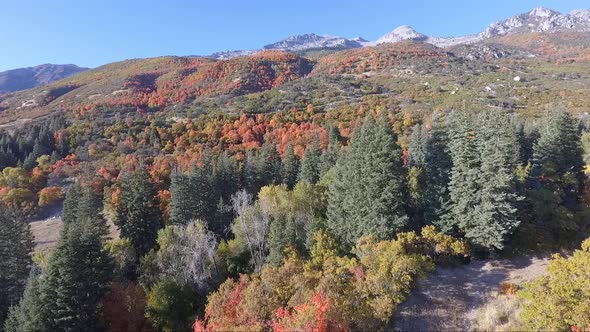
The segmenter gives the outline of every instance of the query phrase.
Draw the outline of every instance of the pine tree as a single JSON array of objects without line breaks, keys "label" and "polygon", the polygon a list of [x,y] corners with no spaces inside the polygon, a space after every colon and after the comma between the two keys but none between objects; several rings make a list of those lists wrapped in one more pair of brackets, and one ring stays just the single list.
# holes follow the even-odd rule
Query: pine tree
[{"label": "pine tree", "polygon": [[441,113],[433,113],[431,120],[431,128],[426,140],[424,148],[424,182],[426,185],[423,195],[423,201],[422,206],[423,212],[422,219],[425,225],[438,224],[449,201],[449,192],[448,188],[452,163],[451,156],[449,150],[449,140],[447,132],[446,120]]},{"label": "pine tree", "polygon": [[281,173],[281,159],[275,145],[267,140],[257,153],[247,152],[244,168],[244,178],[246,190],[253,194],[257,194],[262,187],[267,185],[280,183],[282,179]]},{"label": "pine tree", "polygon": [[31,265],[31,254],[33,250],[33,238],[29,224],[24,221],[17,211],[8,209],[0,204],[0,328],[2,325],[10,306],[17,304],[24,290]]},{"label": "pine tree", "polygon": [[564,112],[555,112],[547,115],[539,131],[540,136],[534,147],[532,162],[532,168],[528,184],[530,188],[527,193],[530,210],[529,210],[536,228],[547,241],[560,242],[567,239],[579,229],[576,217],[580,202],[584,184],[583,161],[583,151],[576,121],[572,116]]},{"label": "pine tree", "polygon": [[440,226],[443,230],[465,236],[472,244],[485,249],[502,249],[505,243],[519,225],[517,203],[520,199],[517,194],[514,170],[519,163],[519,152],[517,133],[507,114],[497,113],[481,113],[478,118],[462,113],[454,113],[452,117],[452,121],[450,149],[453,163],[449,185],[449,195],[450,199],[447,213],[441,220]]},{"label": "pine tree", "polygon": [[297,157],[294,152],[294,149],[290,143],[287,147],[285,154],[282,161],[282,181],[289,189],[293,189],[297,181],[297,177],[299,172],[299,161]]},{"label": "pine tree", "polygon": [[422,225],[426,222],[424,216],[426,207],[425,192],[428,185],[426,177],[426,147],[428,139],[428,134],[424,126],[417,123],[414,127],[410,136],[408,147],[409,158],[408,159],[408,192],[409,204],[412,210],[413,224],[416,226]]},{"label": "pine tree", "polygon": [[78,212],[76,218],[68,227],[63,229],[59,240],[54,252],[50,258],[40,286],[40,294],[39,298],[42,304],[41,320],[45,329],[49,330],[70,331],[96,331],[102,329],[100,322],[100,301],[109,289],[114,267],[110,255],[104,250],[103,246],[108,235],[106,221],[101,213],[102,208],[97,201],[99,197],[88,188],[83,190],[83,194],[78,200]]},{"label": "pine tree", "polygon": [[76,182],[69,187],[66,193],[66,196],[64,200],[62,214],[62,220],[65,227],[75,221],[78,211],[78,199],[81,194],[81,189],[79,183]]},{"label": "pine tree", "polygon": [[445,214],[437,224],[444,232],[460,234],[471,228],[473,220],[477,219],[477,214],[476,207],[479,202],[477,198],[480,189],[478,179],[481,163],[481,157],[478,150],[478,138],[473,121],[468,115],[462,112],[450,113],[450,141],[449,148],[451,155],[453,164],[449,184],[449,204]]},{"label": "pine tree", "polygon": [[213,169],[208,167],[196,167],[187,175],[177,173],[173,173],[171,177],[171,185],[170,190],[171,194],[170,209],[170,219],[173,224],[186,224],[194,220],[203,220],[208,222],[212,222],[215,215],[216,205],[220,196],[215,187],[212,176]]},{"label": "pine tree", "polygon": [[465,230],[465,237],[475,244],[489,249],[493,248],[502,249],[506,240],[508,240],[520,223],[517,217],[516,203],[521,199],[516,195],[515,179],[512,171],[519,162],[517,139],[516,133],[506,114],[492,113],[482,113],[479,126],[481,133],[480,145],[481,163],[478,179],[480,189],[478,193],[478,203],[475,217],[470,228]]},{"label": "pine tree", "polygon": [[18,305],[11,307],[9,314],[5,322],[4,327],[4,332],[18,332],[41,331],[46,330],[46,329],[41,318],[42,308],[42,303],[40,300],[40,296],[41,268],[35,265],[31,270],[29,275],[24,293]]},{"label": "pine tree", "polygon": [[152,182],[148,172],[144,167],[140,167],[133,175],[129,175],[123,179],[121,186],[121,190],[115,223],[120,230],[122,237],[130,240],[139,257],[143,256],[152,248],[156,245],[157,233],[163,224],[162,217],[157,198],[157,188]]},{"label": "pine tree", "polygon": [[371,234],[377,238],[386,238],[392,236],[395,232],[403,229],[407,226],[408,218],[405,209],[405,174],[402,163],[402,155],[401,150],[397,143],[397,139],[385,114],[381,115],[377,122],[370,113],[365,119],[362,127],[359,121],[352,135],[350,151],[338,161],[335,172],[335,178],[329,186],[327,221],[328,228],[349,246],[353,246],[359,237]]},{"label": "pine tree", "polygon": [[216,189],[225,202],[229,202],[233,194],[238,191],[239,177],[238,165],[235,159],[229,157],[227,151],[226,151],[217,157],[214,171],[214,178],[213,182]]},{"label": "pine tree", "polygon": [[281,160],[280,155],[277,149],[276,144],[266,141],[260,150],[259,168],[263,181],[262,180],[263,186],[271,184],[277,184],[281,182]]},{"label": "pine tree", "polygon": [[304,157],[302,161],[301,168],[299,176],[299,181],[305,181],[309,183],[314,184],[318,182],[320,177],[320,162],[321,152],[319,146],[319,139],[317,135],[315,135],[311,147],[308,147],[305,151]]}]

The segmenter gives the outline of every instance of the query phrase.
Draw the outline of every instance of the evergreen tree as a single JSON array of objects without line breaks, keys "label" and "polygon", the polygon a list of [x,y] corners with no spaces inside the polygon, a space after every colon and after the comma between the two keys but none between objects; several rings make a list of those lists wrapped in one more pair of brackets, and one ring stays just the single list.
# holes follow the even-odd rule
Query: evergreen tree
[{"label": "evergreen tree", "polygon": [[0,204],[0,327],[3,326],[3,322],[10,306],[17,304],[24,290],[31,265],[31,254],[33,250],[33,238],[29,224],[24,221],[17,211],[8,209]]},{"label": "evergreen tree", "polygon": [[45,329],[51,331],[95,331],[102,330],[100,319],[101,314],[100,301],[109,289],[114,267],[110,255],[104,250],[103,246],[108,235],[106,221],[102,214],[100,204],[96,201],[100,198],[89,189],[83,190],[83,194],[78,200],[78,212],[75,221],[62,230],[61,237],[49,261],[40,286],[40,294],[39,298],[42,304],[41,320]]},{"label": "evergreen tree", "polygon": [[239,177],[238,165],[235,159],[229,157],[227,150],[217,157],[214,172],[214,188],[225,202],[229,202],[233,194],[238,191]]},{"label": "evergreen tree", "polygon": [[66,227],[76,221],[77,216],[78,212],[78,200],[81,194],[81,188],[78,182],[76,182],[68,188],[65,199],[64,200],[62,214],[62,220],[65,228]]},{"label": "evergreen tree", "polygon": [[41,331],[46,330],[41,318],[42,308],[42,304],[40,300],[40,286],[41,268],[35,265],[31,270],[28,278],[25,290],[21,299],[17,305],[10,308],[9,314],[5,322],[4,327],[4,332],[18,332]]},{"label": "evergreen tree", "polygon": [[290,190],[294,187],[297,181],[297,177],[299,172],[299,161],[297,157],[294,152],[294,149],[290,143],[287,147],[285,154],[282,161],[282,181]]},{"label": "evergreen tree", "polygon": [[520,198],[516,195],[516,185],[513,171],[519,162],[518,153],[517,133],[507,114],[497,113],[483,113],[476,119],[463,113],[452,114],[453,124],[450,144],[453,164],[449,186],[450,201],[447,213],[441,221],[442,230],[463,235],[474,245],[487,249],[501,249],[519,224],[516,205]]},{"label": "evergreen tree", "polygon": [[281,160],[280,155],[275,144],[268,141],[265,142],[260,151],[260,155],[259,164],[260,174],[263,180],[263,186],[271,184],[277,184],[281,182]]},{"label": "evergreen tree", "polygon": [[409,158],[408,159],[408,192],[409,204],[412,211],[413,223],[416,227],[425,223],[424,216],[426,207],[425,192],[428,185],[425,172],[426,164],[426,147],[428,139],[428,134],[424,126],[417,123],[414,127],[410,136],[408,147]]},{"label": "evergreen tree", "polygon": [[329,140],[327,149],[322,153],[320,160],[320,177],[322,177],[331,169],[336,165],[339,156],[341,145],[341,136],[337,126],[333,125],[329,127],[328,135]]},{"label": "evergreen tree", "polygon": [[452,163],[451,156],[449,150],[449,140],[447,132],[446,120],[441,113],[433,113],[431,120],[431,128],[426,140],[424,148],[424,183],[426,184],[422,199],[423,199],[422,208],[423,210],[422,219],[425,225],[438,224],[449,201],[449,192],[448,188]]},{"label": "evergreen tree", "polygon": [[472,222],[471,228],[465,230],[465,237],[475,244],[487,248],[494,248],[501,249],[520,223],[517,216],[516,202],[521,199],[516,195],[515,179],[512,171],[519,162],[518,153],[517,137],[513,127],[509,120],[507,115],[498,113],[482,113],[479,127],[482,132],[480,142],[481,166],[478,179],[480,189],[478,193],[478,204],[476,208],[476,217]]},{"label": "evergreen tree", "polygon": [[281,159],[275,145],[267,140],[257,153],[247,152],[244,170],[245,186],[247,191],[253,194],[257,194],[261,187],[268,185],[280,183],[282,179],[281,164]]},{"label": "evergreen tree", "polygon": [[318,182],[320,177],[320,162],[321,152],[319,146],[319,139],[317,135],[315,135],[311,147],[308,147],[305,151],[304,157],[302,161],[301,168],[299,176],[299,181],[305,181],[309,183],[314,184]]},{"label": "evergreen tree", "polygon": [[449,184],[449,205],[443,218],[438,222],[438,226],[444,231],[450,233],[462,234],[466,230],[470,230],[473,220],[477,219],[477,212],[476,207],[479,202],[477,198],[480,190],[478,178],[481,165],[481,157],[478,150],[478,145],[475,127],[472,119],[466,114],[462,112],[450,113],[450,141],[449,148],[451,155],[453,164]]},{"label": "evergreen tree", "polygon": [[186,224],[194,220],[204,220],[208,222],[212,222],[215,215],[216,205],[219,199],[220,195],[217,191],[213,181],[212,174],[213,169],[208,167],[195,167],[190,173],[186,175],[174,172],[171,177],[171,185],[170,190],[171,194],[170,209],[170,219],[173,224]]},{"label": "evergreen tree", "polygon": [[555,112],[547,115],[539,131],[540,136],[534,147],[531,172],[528,185],[530,189],[527,194],[530,206],[529,210],[537,230],[548,240],[558,242],[568,239],[568,234],[574,234],[580,228],[576,218],[584,186],[583,159],[583,153],[580,136],[577,126],[577,122],[570,114],[563,112]]},{"label": "evergreen tree", "polygon": [[119,228],[122,238],[128,238],[131,242],[137,254],[141,257],[145,255],[148,251],[156,245],[157,233],[163,224],[162,217],[157,198],[158,192],[147,171],[144,167],[140,167],[133,175],[129,175],[123,179],[121,186],[121,190],[115,223]]},{"label": "evergreen tree", "polygon": [[397,139],[385,114],[379,117],[377,123],[371,114],[366,117],[362,127],[359,121],[352,135],[350,151],[337,162],[334,181],[330,183],[328,196],[327,225],[331,231],[348,245],[352,246],[359,237],[371,234],[377,238],[386,238],[392,236],[395,232],[403,229],[407,226],[408,220],[405,209],[405,174],[402,163],[402,155],[401,150],[397,143]]}]

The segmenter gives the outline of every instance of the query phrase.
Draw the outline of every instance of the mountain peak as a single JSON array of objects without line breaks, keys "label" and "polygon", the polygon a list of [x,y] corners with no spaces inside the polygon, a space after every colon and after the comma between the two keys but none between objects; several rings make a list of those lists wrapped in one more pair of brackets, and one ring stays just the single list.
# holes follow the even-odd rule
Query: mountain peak
[{"label": "mountain peak", "polygon": [[377,40],[377,44],[386,43],[393,43],[405,40],[410,40],[423,41],[427,39],[427,36],[416,31],[411,26],[403,25],[398,27],[389,33],[383,36]]},{"label": "mountain peak", "polygon": [[548,8],[540,6],[533,9],[527,14],[532,17],[545,18],[555,15],[559,15],[562,14],[558,12]]},{"label": "mountain peak", "polygon": [[563,14],[554,10],[543,7],[537,7],[526,13],[514,16],[502,21],[491,24],[480,36],[487,38],[517,33],[522,33],[539,32],[550,33],[562,31],[590,31],[590,11],[584,10],[578,10],[568,14]]},{"label": "mountain peak", "polygon": [[359,41],[348,39],[343,37],[326,35],[318,35],[314,33],[308,33],[304,34],[290,36],[283,40],[264,46],[263,49],[272,49],[290,51],[300,51],[318,48],[356,48],[362,46]]}]

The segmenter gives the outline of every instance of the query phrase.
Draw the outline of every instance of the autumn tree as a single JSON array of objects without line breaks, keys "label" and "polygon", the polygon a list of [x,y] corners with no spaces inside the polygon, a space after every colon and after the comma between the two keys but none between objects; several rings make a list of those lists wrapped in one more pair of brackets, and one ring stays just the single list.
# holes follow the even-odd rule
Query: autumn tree
[{"label": "autumn tree", "polygon": [[520,315],[529,330],[569,330],[573,326],[584,327],[590,325],[590,306],[586,305],[590,295],[590,276],[587,271],[590,264],[590,238],[582,243],[581,250],[576,250],[572,256],[567,258],[557,254],[553,256],[547,268],[548,274],[526,284],[522,290],[517,293],[524,301]]}]

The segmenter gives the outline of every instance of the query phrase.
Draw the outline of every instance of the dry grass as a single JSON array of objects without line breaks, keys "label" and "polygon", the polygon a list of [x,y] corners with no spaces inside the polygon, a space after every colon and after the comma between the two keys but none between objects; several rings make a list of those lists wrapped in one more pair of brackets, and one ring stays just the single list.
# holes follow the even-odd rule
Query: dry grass
[{"label": "dry grass", "polygon": [[[31,222],[30,224],[32,233],[33,233],[35,245],[35,251],[46,251],[52,248],[56,245],[59,238],[62,227],[62,223],[61,218],[51,218],[44,220]],[[108,223],[110,230],[109,236],[111,239],[115,239],[119,237],[119,233],[116,226],[109,221]]]},{"label": "dry grass", "polygon": [[474,331],[523,331],[523,326],[519,318],[520,306],[521,300],[513,295],[503,295],[499,294],[490,298],[490,300],[476,311],[474,321],[471,322],[471,326]]},{"label": "dry grass", "polygon": [[51,248],[56,244],[59,237],[62,226],[62,222],[60,218],[52,218],[45,220],[32,222],[30,223],[32,232],[35,240],[35,250],[43,250]]}]

